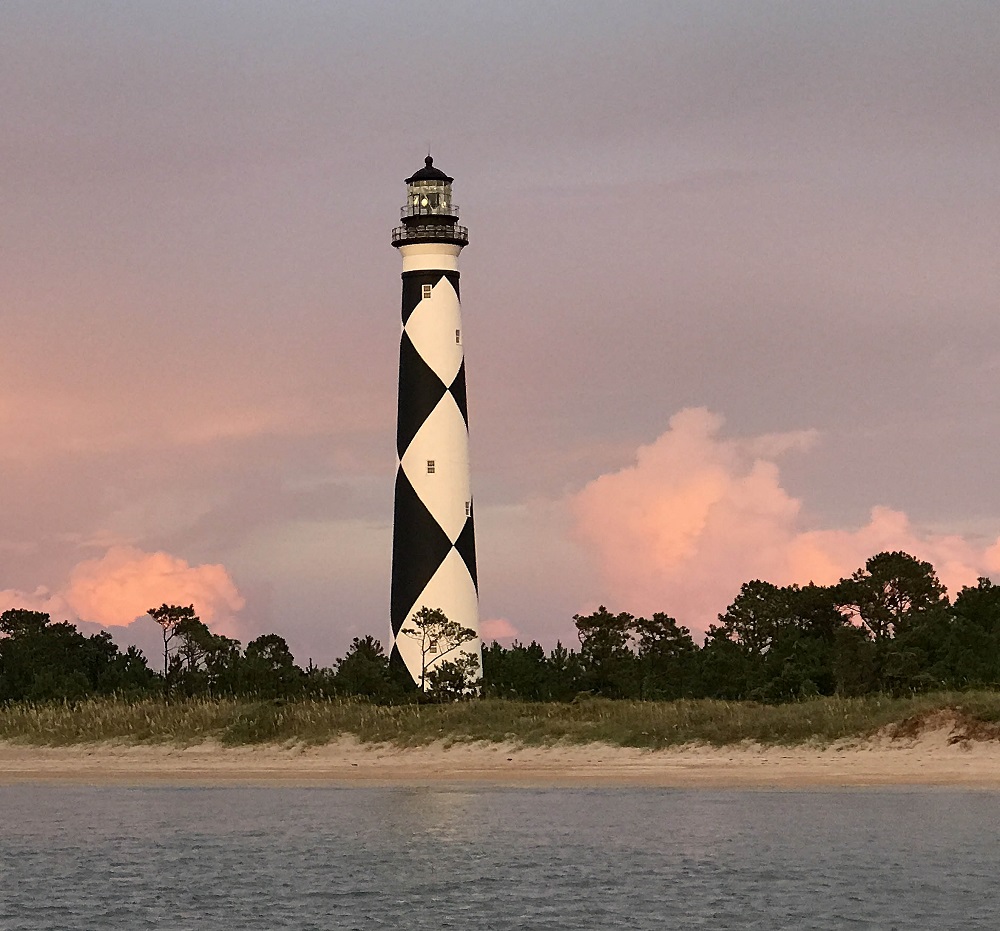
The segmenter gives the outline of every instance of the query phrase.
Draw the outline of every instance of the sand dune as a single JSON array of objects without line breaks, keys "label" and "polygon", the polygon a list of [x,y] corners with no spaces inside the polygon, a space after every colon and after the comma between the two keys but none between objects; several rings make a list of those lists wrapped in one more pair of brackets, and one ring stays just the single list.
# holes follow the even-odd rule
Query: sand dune
[{"label": "sand dune", "polygon": [[913,738],[842,743],[824,748],[804,746],[785,748],[744,745],[722,748],[690,746],[653,752],[594,744],[523,748],[485,743],[430,746],[412,749],[363,745],[347,739],[321,747],[281,746],[226,748],[210,743],[183,748],[166,746],[84,745],[53,748],[0,743],[0,784],[31,783],[111,785],[206,785],[356,786],[425,785],[563,786],[764,787],[798,788],[828,786],[940,785],[1000,789],[1000,741],[955,741],[952,728],[944,723]]}]

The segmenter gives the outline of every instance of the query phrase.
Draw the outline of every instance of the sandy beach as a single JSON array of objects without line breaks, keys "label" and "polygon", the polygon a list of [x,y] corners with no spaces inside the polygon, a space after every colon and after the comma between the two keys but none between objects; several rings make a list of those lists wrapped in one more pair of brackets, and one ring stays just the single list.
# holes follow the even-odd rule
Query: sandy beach
[{"label": "sandy beach", "polygon": [[604,786],[786,788],[854,786],[926,785],[1000,789],[1000,741],[954,741],[951,728],[943,726],[911,739],[880,739],[821,747],[762,747],[751,745],[720,748],[696,746],[654,751],[628,749],[595,744],[528,748],[483,743],[401,749],[387,745],[370,746],[346,739],[320,747],[276,746],[225,748],[211,742],[184,748],[170,746],[82,745],[52,748],[0,743],[0,784],[161,785],[389,786],[462,785],[557,787]]}]

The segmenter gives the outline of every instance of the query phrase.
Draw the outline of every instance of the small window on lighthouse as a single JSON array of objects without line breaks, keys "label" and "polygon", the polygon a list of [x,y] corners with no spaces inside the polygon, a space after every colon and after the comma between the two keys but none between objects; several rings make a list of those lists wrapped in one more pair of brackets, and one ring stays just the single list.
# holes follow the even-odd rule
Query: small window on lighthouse
[{"label": "small window on lighthouse", "polygon": [[456,344],[460,344],[461,342],[461,333],[460,329],[456,329],[455,334]]},{"label": "small window on lighthouse", "polygon": [[427,284],[422,286],[422,298],[427,299],[431,298],[432,294],[432,286]]},{"label": "small window on lighthouse", "polygon": [[435,460],[427,460],[427,474],[435,474]]},{"label": "small window on lighthouse", "polygon": [[465,505],[465,512],[467,517],[471,516],[471,502],[466,500]]}]

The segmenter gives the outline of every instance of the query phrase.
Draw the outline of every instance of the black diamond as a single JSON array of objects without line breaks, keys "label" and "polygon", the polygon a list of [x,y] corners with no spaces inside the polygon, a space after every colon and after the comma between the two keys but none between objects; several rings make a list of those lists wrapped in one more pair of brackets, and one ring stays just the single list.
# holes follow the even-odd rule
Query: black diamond
[{"label": "black diamond", "polygon": [[409,674],[406,666],[397,646],[394,642],[390,653],[389,662],[390,666],[398,672],[404,670]]},{"label": "black diamond", "polygon": [[397,452],[401,460],[413,438],[444,395],[447,389],[441,379],[427,364],[416,350],[407,334],[403,332],[400,345],[399,384],[397,426]]},{"label": "black diamond", "polygon": [[414,603],[450,552],[452,546],[448,537],[421,500],[400,466],[397,471],[393,528],[392,572],[390,613],[393,632],[397,634],[409,617],[410,612],[420,607]]},{"label": "black diamond", "polygon": [[449,389],[462,415],[468,431],[468,418],[465,367],[464,358],[459,370]]},{"label": "black diamond", "polygon": [[455,549],[463,559],[478,593],[478,585],[474,525],[474,515],[470,504],[470,512],[462,531],[454,545]]}]

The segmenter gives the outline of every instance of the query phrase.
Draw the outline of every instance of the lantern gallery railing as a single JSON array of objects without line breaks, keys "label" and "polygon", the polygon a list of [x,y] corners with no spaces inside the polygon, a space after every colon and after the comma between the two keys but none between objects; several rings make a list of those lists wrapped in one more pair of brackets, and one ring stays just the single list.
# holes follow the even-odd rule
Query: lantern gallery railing
[{"label": "lantern gallery railing", "polygon": [[404,205],[400,211],[401,218],[404,219],[408,217],[426,215],[458,217],[459,213],[459,208],[457,204],[438,204],[430,203],[425,205],[421,204],[412,204]]},{"label": "lantern gallery railing", "polygon": [[466,227],[454,224],[423,224],[419,225],[402,226],[394,228],[392,234],[392,243],[395,247],[400,244],[419,242],[440,242],[453,243],[465,246],[468,242],[468,231]]}]

